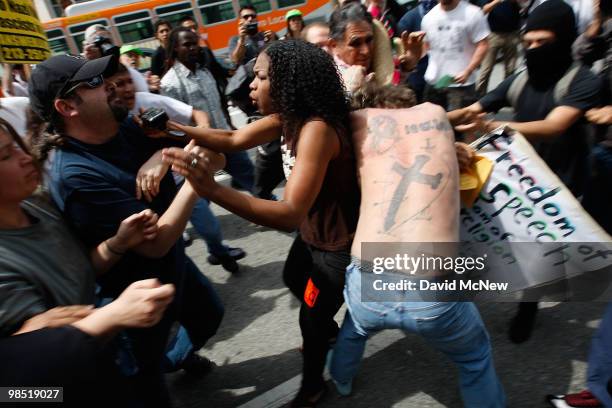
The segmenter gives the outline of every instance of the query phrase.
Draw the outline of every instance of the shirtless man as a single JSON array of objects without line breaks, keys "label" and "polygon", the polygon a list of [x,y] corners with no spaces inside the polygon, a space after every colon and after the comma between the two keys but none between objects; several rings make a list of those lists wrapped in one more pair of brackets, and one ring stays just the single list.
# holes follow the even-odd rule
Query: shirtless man
[{"label": "shirtless man", "polygon": [[354,113],[353,134],[362,195],[359,221],[351,252],[354,260],[347,269],[345,297],[348,310],[334,350],[330,372],[339,392],[343,395],[348,395],[369,335],[379,330],[395,328],[419,333],[435,348],[443,352],[458,365],[460,372],[461,393],[465,407],[505,407],[505,396],[495,372],[488,335],[475,304],[468,302],[362,302],[362,294],[372,290],[362,278],[368,272],[361,265],[370,263],[373,254],[362,254],[362,243],[394,243],[409,242],[457,242],[459,237],[459,206],[458,168],[452,130],[442,109],[436,105],[424,104],[410,109],[396,110],[367,109]]}]

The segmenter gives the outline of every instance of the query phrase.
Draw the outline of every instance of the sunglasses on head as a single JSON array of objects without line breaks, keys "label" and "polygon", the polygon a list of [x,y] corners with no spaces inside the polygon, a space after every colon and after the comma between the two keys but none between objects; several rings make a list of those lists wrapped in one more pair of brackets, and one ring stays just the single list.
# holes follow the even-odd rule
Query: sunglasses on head
[{"label": "sunglasses on head", "polygon": [[68,86],[70,83],[67,84],[68,89],[60,91],[60,96],[63,97],[67,96],[83,85],[87,86],[90,90],[99,87],[104,83],[104,79],[102,75],[99,75],[94,77],[87,80],[77,82],[72,84],[72,86]]},{"label": "sunglasses on head", "polygon": [[255,14],[246,14],[248,15],[244,15],[241,17],[245,20],[252,19],[254,19],[258,16]]}]

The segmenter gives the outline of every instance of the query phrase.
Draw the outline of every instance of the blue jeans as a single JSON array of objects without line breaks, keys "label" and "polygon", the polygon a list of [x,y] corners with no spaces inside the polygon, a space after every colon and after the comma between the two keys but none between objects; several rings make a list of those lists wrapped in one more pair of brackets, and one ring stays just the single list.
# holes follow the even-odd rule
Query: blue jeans
[{"label": "blue jeans", "polygon": [[344,291],[345,300],[349,309],[347,313],[334,348],[330,372],[335,381],[342,383],[351,382],[356,373],[363,354],[367,338],[375,332],[386,329],[397,329],[420,334],[435,348],[445,354],[459,366],[461,393],[465,407],[484,408],[506,407],[505,394],[495,372],[489,338],[476,306],[470,302],[454,302],[450,303],[432,302],[361,302],[361,273],[358,267],[352,264],[347,268],[346,285]]},{"label": "blue jeans", "polygon": [[203,198],[199,198],[196,202],[191,215],[190,220],[192,224],[200,236],[204,239],[208,249],[209,254],[213,254],[217,256],[223,256],[228,255],[228,247],[223,244],[223,236],[222,236],[220,224],[216,216],[211,211],[209,201]]},{"label": "blue jeans", "polygon": [[163,366],[165,372],[177,371],[183,362],[193,353],[200,349],[216,332],[224,315],[224,308],[221,300],[208,279],[200,271],[190,258],[185,255],[185,266],[184,277],[177,296],[181,301],[178,307],[178,319],[181,325],[176,335],[167,346]]},{"label": "blue jeans", "polygon": [[[199,197],[194,206],[190,219],[192,224],[198,233],[205,241],[209,254],[213,254],[217,256],[223,256],[228,255],[228,247],[222,243],[223,239],[219,222],[215,215],[211,212],[209,200]],[[185,180],[184,178],[176,173],[172,173],[178,189],[182,186]]]},{"label": "blue jeans", "polygon": [[254,166],[249,157],[246,151],[239,151],[241,152],[225,153],[226,161],[225,171],[232,176],[234,182],[241,188],[249,192],[252,192],[254,187]]},{"label": "blue jeans", "polygon": [[612,341],[612,303],[606,309],[605,314],[596,333],[593,337],[588,362],[587,380],[588,388],[606,408],[612,407],[612,398],[609,389],[609,385],[612,380],[612,353],[611,349]]},{"label": "blue jeans", "polygon": [[176,371],[180,369],[182,364],[186,361],[189,356],[196,352],[186,330],[183,326],[179,326],[178,330],[175,336],[172,338],[167,347],[165,357],[163,363],[163,371],[167,373]]}]

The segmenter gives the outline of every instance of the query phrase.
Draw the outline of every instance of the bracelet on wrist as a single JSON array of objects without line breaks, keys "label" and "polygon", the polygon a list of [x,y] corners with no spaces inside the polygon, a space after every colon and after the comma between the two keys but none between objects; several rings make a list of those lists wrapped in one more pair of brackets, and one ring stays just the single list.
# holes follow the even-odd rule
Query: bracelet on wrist
[{"label": "bracelet on wrist", "polygon": [[117,251],[117,250],[112,248],[110,244],[109,245],[108,240],[104,241],[104,242],[109,252],[110,252],[115,255],[119,256],[123,256],[125,253],[126,252]]}]

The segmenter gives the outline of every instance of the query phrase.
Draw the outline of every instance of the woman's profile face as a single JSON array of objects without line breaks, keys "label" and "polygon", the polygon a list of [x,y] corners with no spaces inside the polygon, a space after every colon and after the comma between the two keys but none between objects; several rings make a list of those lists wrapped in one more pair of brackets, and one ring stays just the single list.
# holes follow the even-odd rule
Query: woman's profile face
[{"label": "woman's profile face", "polygon": [[270,81],[269,77],[270,59],[265,52],[261,52],[258,57],[254,66],[254,71],[255,77],[250,86],[251,91],[249,95],[254,105],[256,105],[259,111],[262,115],[266,115],[274,113],[272,106],[272,100],[270,94]]},{"label": "woman's profile face", "polygon": [[40,173],[31,156],[23,150],[7,131],[0,127],[0,177],[3,181],[0,184],[0,201],[7,202],[19,202],[29,197],[36,189],[40,181]]}]

